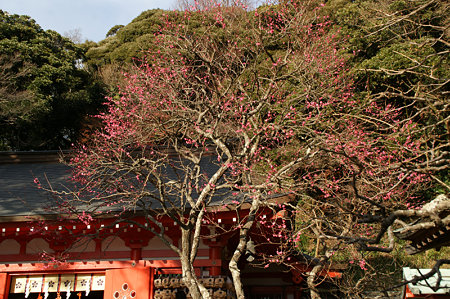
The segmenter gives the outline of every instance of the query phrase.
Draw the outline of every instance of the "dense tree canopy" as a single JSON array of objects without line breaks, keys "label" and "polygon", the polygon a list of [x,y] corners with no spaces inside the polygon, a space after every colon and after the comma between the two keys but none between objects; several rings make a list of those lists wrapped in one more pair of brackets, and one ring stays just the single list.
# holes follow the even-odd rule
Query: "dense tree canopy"
[{"label": "dense tree canopy", "polygon": [[83,56],[83,50],[68,39],[51,30],[45,31],[32,19],[26,16],[12,15],[0,10],[0,120],[1,124],[0,139],[0,148],[4,150],[55,149],[66,148],[76,139],[83,117],[87,113],[93,113],[102,100],[100,85],[94,83],[92,77],[82,68]]},{"label": "dense tree canopy", "polygon": [[153,43],[155,34],[158,33],[161,25],[161,16],[165,13],[170,13],[158,9],[153,10],[148,10],[143,12],[126,26],[117,25],[112,27],[107,34],[107,38],[94,45],[90,45],[87,54],[87,64],[95,69],[108,64],[115,63],[131,63],[135,57],[142,57],[142,53],[148,49]]},{"label": "dense tree canopy", "polygon": [[[286,3],[278,7],[269,6],[250,12],[240,7],[216,7],[209,10],[161,14],[161,26],[154,42],[135,70],[127,75],[118,95],[108,99],[108,112],[100,115],[104,128],[95,132],[88,143],[78,146],[70,165],[74,169],[73,178],[81,187],[70,194],[59,194],[63,208],[79,216],[102,211],[103,216],[114,215],[119,222],[124,215],[117,213],[117,207],[126,212],[138,209],[144,213],[148,226],[142,226],[162,239],[180,258],[185,282],[193,298],[210,298],[206,289],[197,279],[193,268],[200,240],[204,236],[202,223],[207,220],[207,210],[233,204],[238,214],[243,203],[251,203],[251,211],[241,211],[243,216],[235,226],[227,228],[241,235],[231,255],[229,266],[239,299],[244,297],[238,263],[244,254],[249,230],[255,223],[255,215],[265,204],[263,199],[274,195],[293,192],[299,187],[292,176],[293,170],[326,147],[327,135],[335,133],[324,124],[344,122],[345,114],[334,118],[333,111],[352,109],[350,82],[343,74],[345,62],[336,52],[338,37],[326,35],[327,24],[306,6]],[[172,244],[165,229],[158,221],[165,216],[177,223],[176,233],[180,235],[179,246]],[[80,206],[81,201],[89,202],[90,206]],[[125,27],[116,32],[118,37]]]},{"label": "dense tree canopy", "polygon": [[[401,110],[402,119],[417,123],[417,127],[411,134],[421,135],[432,150],[423,153],[427,161],[441,162],[416,165],[424,173],[433,172],[437,188],[447,193],[450,188],[450,178],[448,174],[448,152],[450,129],[450,111],[448,91],[450,80],[450,65],[449,20],[449,7],[447,1],[425,1],[390,0],[376,1],[357,0],[359,1],[333,0],[327,3],[326,9],[336,27],[340,28],[343,35],[348,36],[348,47],[351,54],[350,60],[355,79],[356,94],[360,97],[405,108]],[[429,195],[433,196],[434,190]]]},{"label": "dense tree canopy", "polygon": [[[115,93],[107,100],[108,113],[99,115],[104,127],[91,136],[89,142],[80,147],[70,165],[75,168],[74,179],[85,185],[66,202],[66,207],[76,203],[80,194],[91,198],[94,209],[119,203],[131,211],[138,207],[147,209],[149,222],[158,225],[157,216],[168,215],[180,224],[185,243],[183,248],[174,248],[186,262],[183,266],[191,288],[197,294],[205,290],[197,282],[191,267],[201,229],[199,223],[205,220],[204,210],[219,189],[242,195],[233,199],[238,210],[244,199],[252,203],[252,214],[233,227],[242,237],[229,264],[239,285],[237,262],[245,251],[249,228],[264,221],[257,218],[257,211],[265,204],[260,200],[276,193],[291,194],[297,199],[291,206],[275,207],[288,210],[296,221],[273,228],[281,246],[277,256],[260,256],[261,263],[285,262],[295,253],[306,251],[322,261],[307,279],[312,290],[315,286],[314,274],[334,260],[358,262],[356,268],[365,271],[357,286],[377,275],[362,252],[393,250],[393,228],[409,229],[407,222],[394,222],[395,211],[406,211],[449,189],[449,140],[450,130],[448,90],[449,78],[448,5],[443,1],[371,0],[330,0],[325,4],[296,1],[281,1],[276,5],[266,5],[252,11],[234,7],[209,7],[203,11],[167,12],[160,10],[145,11],[128,25],[112,27],[103,41],[76,45],[52,31],[44,31],[30,18],[1,12],[0,33],[0,119],[1,123],[0,148],[5,149],[32,149],[64,147],[76,138],[84,114],[98,106],[100,87],[91,81],[93,72]],[[211,176],[203,168],[212,155],[217,172]],[[167,175],[168,165],[178,176],[178,181]],[[164,228],[153,232],[165,240]]]},{"label": "dense tree canopy", "polygon": [[[128,25],[121,28],[89,51],[91,66],[101,69],[114,62],[126,63],[137,49],[144,48],[133,72],[127,74],[119,93],[108,100],[108,114],[100,115],[105,127],[94,135],[89,143],[80,147],[71,163],[75,169],[74,178],[84,186],[63,203],[76,206],[81,194],[89,198],[93,210],[118,203],[131,211],[138,206],[148,212],[148,221],[158,225],[157,215],[171,216],[180,226],[183,248],[172,247],[183,260],[183,274],[191,291],[199,297],[204,290],[193,275],[192,264],[201,231],[201,223],[205,218],[205,211],[218,191],[227,192],[238,210],[244,200],[251,203],[250,214],[234,227],[241,238],[228,264],[238,293],[241,288],[237,263],[244,254],[251,226],[266,224],[274,230],[269,243],[280,242],[276,255],[261,256],[261,264],[286,262],[299,251],[308,251],[321,261],[308,276],[308,284],[316,298],[317,274],[333,260],[357,260],[361,270],[367,270],[368,261],[361,252],[373,251],[388,252],[393,251],[393,222],[389,222],[391,212],[408,208],[428,199],[423,193],[436,193],[435,185],[448,189],[443,173],[449,168],[445,125],[449,118],[445,92],[446,76],[443,35],[412,34],[431,25],[406,19],[420,11],[421,6],[398,10],[395,5],[372,7],[373,13],[368,14],[367,2],[331,2],[337,9],[327,17],[327,6],[312,2],[280,1],[279,5],[267,5],[250,12],[236,7],[214,8],[201,11],[175,12],[147,11]],[[289,194],[297,199],[292,205],[275,207],[290,210],[296,222],[278,226],[257,217],[258,211],[272,194]],[[204,158],[213,155],[217,171],[209,175]],[[164,228],[152,231],[165,240]],[[360,15],[370,26],[353,18],[352,14]],[[418,42],[428,39],[436,44],[425,43],[417,49]],[[333,19],[342,29],[329,25]],[[176,174],[176,179],[167,175],[171,171]],[[418,26],[409,29],[409,22]],[[363,44],[363,51],[356,51]]]}]

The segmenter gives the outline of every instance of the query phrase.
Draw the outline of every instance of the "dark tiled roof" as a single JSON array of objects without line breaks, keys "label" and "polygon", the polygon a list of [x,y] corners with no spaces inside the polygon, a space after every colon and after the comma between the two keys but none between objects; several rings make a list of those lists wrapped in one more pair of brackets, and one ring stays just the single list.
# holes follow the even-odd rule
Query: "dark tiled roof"
[{"label": "dark tiled roof", "polygon": [[[22,153],[19,155],[12,153],[0,153],[0,221],[9,221],[7,218],[18,216],[54,215],[55,211],[51,212],[48,208],[56,202],[49,193],[39,190],[34,180],[37,178],[43,186],[48,187],[50,183],[52,188],[59,191],[73,189],[73,185],[69,182],[70,172],[70,167],[58,162],[58,152],[37,154]],[[242,194],[236,195],[226,189],[221,189],[216,192],[210,203],[211,206],[232,203],[235,199],[241,202],[249,200]],[[208,178],[215,173],[218,167],[211,158],[213,156],[202,159],[200,166]],[[165,167],[166,181],[179,179],[171,167]],[[88,207],[81,205],[78,208],[85,210],[93,209],[102,209],[103,202],[96,202]],[[153,199],[149,198],[148,203],[152,202],[152,208],[159,208],[160,204]],[[177,205],[179,200],[177,196],[169,196],[173,204]],[[283,195],[278,194],[265,199],[275,199]],[[157,193],[157,190],[153,187],[149,187],[149,191]],[[121,210],[121,205],[115,207]]]},{"label": "dark tiled roof", "polygon": [[0,217],[11,216],[21,216],[49,214],[46,208],[50,203],[48,194],[38,189],[34,179],[37,178],[43,183],[48,180],[55,188],[61,189],[66,185],[70,172],[68,167],[60,163],[54,162],[50,163],[31,163],[9,164],[0,164]]},{"label": "dark tiled roof", "polygon": [[[24,153],[0,153],[0,218],[7,222],[4,217],[47,215],[56,213],[47,209],[55,204],[56,200],[51,198],[49,193],[39,189],[37,185],[34,181],[36,177],[44,187],[48,188],[49,184],[54,190],[69,190],[68,186],[73,187],[68,179],[70,175],[70,167],[58,162],[59,153],[55,152],[42,152],[38,153],[34,152]],[[217,167],[212,161],[209,156],[201,161],[200,166],[207,176],[211,176],[217,169]],[[212,204],[218,204],[226,198],[227,190],[218,191],[212,200]],[[81,205],[77,207],[81,209],[91,210],[104,209],[103,202],[94,202],[88,207]],[[178,180],[177,176],[171,167],[166,167],[164,170],[167,176],[165,180]],[[160,208],[160,204],[153,199],[149,199],[152,204],[152,208]],[[157,189],[153,187],[149,187],[149,191],[157,193]],[[172,197],[173,204],[176,204],[178,197]],[[121,204],[114,207],[121,210]]]}]

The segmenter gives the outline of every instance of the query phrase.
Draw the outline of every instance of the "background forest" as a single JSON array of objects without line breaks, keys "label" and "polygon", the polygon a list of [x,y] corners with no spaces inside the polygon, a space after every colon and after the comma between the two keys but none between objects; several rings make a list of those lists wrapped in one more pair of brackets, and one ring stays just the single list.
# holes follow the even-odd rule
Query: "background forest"
[{"label": "background forest", "polygon": [[[88,115],[94,115],[100,109],[105,97],[111,90],[115,90],[120,82],[122,72],[139,63],[138,59],[157,46],[153,41],[160,28],[163,14],[172,14],[173,12],[155,9],[142,12],[130,24],[113,26],[105,35],[105,39],[97,43],[89,40],[78,44],[52,30],[45,31],[29,16],[10,15],[7,11],[1,11],[0,46],[1,64],[0,83],[1,107],[0,114],[1,120],[0,145],[3,150],[33,150],[67,148],[80,137],[80,130]],[[417,100],[425,95],[433,105],[443,105],[447,95],[449,74],[448,63],[448,5],[443,1],[361,1],[328,0],[325,7],[320,13],[333,25],[327,29],[344,37],[341,47],[342,54],[347,55],[349,71],[355,74],[357,96],[383,96],[395,104],[408,98]],[[202,31],[202,22],[191,21],[192,30]],[[421,106],[428,106],[422,101]]]},{"label": "background forest", "polygon": [[[364,285],[393,283],[382,278],[390,276],[404,265],[430,268],[436,259],[448,256],[448,249],[428,251],[405,259],[401,241],[394,250],[385,234],[392,223],[384,227],[377,217],[385,217],[392,211],[421,206],[441,194],[448,194],[450,189],[449,164],[450,119],[449,108],[449,2],[436,0],[330,0],[325,2],[280,1],[280,5],[263,5],[254,10],[245,10],[243,20],[262,20],[274,26],[269,31],[291,28],[287,22],[296,18],[277,19],[273,17],[294,12],[278,10],[300,4],[309,9],[306,16],[308,33],[317,30],[323,47],[309,44],[302,48],[302,40],[291,41],[287,37],[260,39],[265,42],[254,49],[249,47],[235,53],[237,62],[253,67],[242,77],[245,81],[253,74],[275,73],[274,82],[283,82],[283,92],[275,96],[290,98],[289,92],[301,92],[312,98],[288,107],[298,116],[305,116],[309,131],[297,129],[277,115],[268,117],[269,121],[280,126],[284,140],[266,146],[271,148],[266,158],[271,160],[280,173],[285,159],[293,153],[301,155],[287,178],[280,175],[280,190],[295,180],[305,182],[293,187],[299,199],[297,209],[302,235],[290,241],[286,256],[297,250],[348,266],[347,279],[342,284],[342,291],[354,293]],[[102,41],[77,43],[53,31],[43,31],[32,18],[0,12],[0,151],[68,149],[74,144],[90,141],[90,132],[102,127],[102,122],[91,116],[121,108],[120,96],[133,98],[130,87],[130,78],[140,78],[143,70],[166,66],[161,60],[152,61],[152,55],[162,53],[168,57],[188,57],[203,63],[191,46],[190,36],[210,38],[225,48],[227,33],[207,22],[201,11],[187,15],[175,11],[149,10],[143,12],[129,24],[112,26]],[[279,72],[274,71],[277,64],[290,55],[290,45],[295,51],[310,50],[322,64],[297,69],[297,57],[286,59]],[[243,16],[231,9],[220,14],[223,24],[238,24],[233,18]],[[250,33],[247,27],[232,27],[234,36],[239,40],[248,40]],[[178,35],[181,54],[175,53],[167,40],[168,32]],[[339,224],[342,214],[333,212],[330,205],[349,212],[348,227]],[[230,78],[229,68],[215,73],[211,64],[207,74],[223,76],[223,83]],[[348,230],[357,233],[365,231],[368,238],[344,237]],[[155,84],[159,81],[146,73],[146,80]],[[375,217],[361,224],[360,215]],[[372,248],[373,243],[382,244],[387,250]],[[138,90],[142,83],[136,79],[131,85]],[[345,197],[354,198],[351,204],[340,200]],[[297,77],[286,79],[293,68]],[[285,113],[286,108],[282,105],[274,107]],[[174,29],[177,25],[186,30],[181,33]],[[331,56],[336,65],[326,64]],[[103,114],[102,121],[114,122]],[[288,138],[284,129],[294,131]],[[353,140],[348,139],[349,131],[354,133]],[[344,249],[337,239],[348,244]],[[324,78],[335,81],[322,84]],[[262,167],[258,162],[254,167],[259,171]],[[296,145],[306,151],[295,151]],[[260,257],[268,263],[271,257]],[[348,124],[356,124],[353,132]],[[306,216],[319,213],[314,219]],[[317,148],[317,155],[309,153]],[[385,269],[376,268],[385,263]],[[103,104],[108,96],[109,104]],[[348,143],[340,144],[341,138]]]}]

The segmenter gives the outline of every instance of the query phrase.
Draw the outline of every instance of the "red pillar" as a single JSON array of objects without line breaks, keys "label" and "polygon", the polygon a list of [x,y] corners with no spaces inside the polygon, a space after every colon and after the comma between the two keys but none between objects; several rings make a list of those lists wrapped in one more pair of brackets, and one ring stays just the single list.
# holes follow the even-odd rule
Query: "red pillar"
[{"label": "red pillar", "polygon": [[9,278],[7,273],[0,273],[0,298],[7,299],[8,297],[9,291],[9,287],[10,283],[9,282]]},{"label": "red pillar", "polygon": [[95,252],[98,256],[99,255],[102,253],[102,240],[100,239],[96,239],[94,240],[95,242]]},{"label": "red pillar", "polygon": [[[209,257],[213,262],[216,260],[220,260],[221,258],[221,253],[222,247],[218,245],[210,245],[209,252]],[[217,276],[221,275],[221,266],[212,266],[210,270],[210,275],[213,276]]]},{"label": "red pillar", "polygon": [[148,240],[143,240],[131,234],[130,238],[121,238],[125,241],[125,245],[131,249],[130,254],[130,259],[135,261],[137,262],[142,259],[142,248],[148,245]]},{"label": "red pillar", "polygon": [[131,260],[138,261],[142,259],[142,249],[141,247],[137,247],[135,248],[131,248]]}]

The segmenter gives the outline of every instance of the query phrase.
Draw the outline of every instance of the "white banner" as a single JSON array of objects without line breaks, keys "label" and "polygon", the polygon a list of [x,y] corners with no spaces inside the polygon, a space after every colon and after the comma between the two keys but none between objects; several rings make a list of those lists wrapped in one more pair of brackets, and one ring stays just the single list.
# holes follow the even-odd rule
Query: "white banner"
[{"label": "white banner", "polygon": [[101,273],[91,274],[82,273],[78,274],[59,274],[37,275],[24,275],[12,276],[11,283],[10,293],[26,293],[28,287],[29,293],[38,293],[49,292],[47,293],[74,291],[81,291],[89,293],[89,291],[103,291],[105,287],[105,274]]}]

